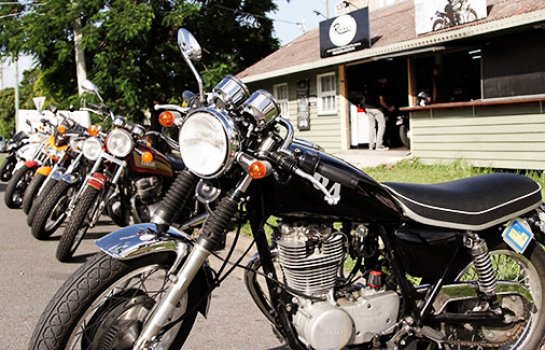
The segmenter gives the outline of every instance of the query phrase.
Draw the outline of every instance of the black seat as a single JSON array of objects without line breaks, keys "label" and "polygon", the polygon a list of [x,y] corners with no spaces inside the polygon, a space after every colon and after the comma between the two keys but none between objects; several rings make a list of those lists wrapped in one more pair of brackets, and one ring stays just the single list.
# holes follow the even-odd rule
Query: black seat
[{"label": "black seat", "polygon": [[174,156],[170,154],[167,154],[166,156],[174,171],[181,171],[185,169],[186,168],[184,163],[182,159],[179,157]]},{"label": "black seat", "polygon": [[540,206],[542,202],[540,185],[525,176],[505,173],[498,173],[473,177],[445,183],[427,185],[419,184],[387,183],[383,184],[399,202],[407,217],[417,222],[435,226],[476,231],[485,229],[509,220]]}]

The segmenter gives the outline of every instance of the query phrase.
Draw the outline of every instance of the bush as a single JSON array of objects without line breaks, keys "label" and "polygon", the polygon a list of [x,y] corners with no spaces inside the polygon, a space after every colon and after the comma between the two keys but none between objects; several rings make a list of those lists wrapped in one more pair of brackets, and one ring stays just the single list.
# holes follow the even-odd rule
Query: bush
[{"label": "bush", "polygon": [[8,88],[6,89],[0,90],[0,135],[6,138],[10,138],[15,130],[15,103],[14,88]]}]

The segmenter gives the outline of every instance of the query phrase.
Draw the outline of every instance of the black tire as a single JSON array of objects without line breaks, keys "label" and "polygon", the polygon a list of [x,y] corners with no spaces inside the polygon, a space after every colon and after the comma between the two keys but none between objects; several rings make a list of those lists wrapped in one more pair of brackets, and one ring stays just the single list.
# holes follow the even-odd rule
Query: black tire
[{"label": "black tire", "polygon": [[[490,255],[494,265],[503,270],[509,270],[505,267],[510,262],[500,259],[505,256],[513,258],[526,260],[532,267],[533,275],[538,280],[533,282],[533,286],[528,287],[534,299],[534,306],[532,311],[535,318],[529,329],[525,329],[519,333],[525,337],[519,345],[515,348],[508,348],[513,350],[536,349],[540,349],[545,341],[545,313],[542,311],[545,306],[545,273],[545,251],[538,243],[532,242],[523,255],[516,253],[504,243],[500,237],[486,237]],[[467,256],[467,259],[458,259],[456,273],[448,280],[458,280],[460,275],[468,265],[472,264]],[[505,278],[505,276],[497,276],[498,280],[510,281],[510,278]],[[468,280],[475,280],[474,273]],[[530,282],[529,274],[526,281]],[[526,282],[524,279],[518,283]],[[497,259],[495,264],[493,259]]]},{"label": "black tire", "polygon": [[43,175],[44,174],[37,173],[33,178],[27,187],[25,191],[22,207],[24,214],[28,214],[33,204],[34,200],[43,184],[47,176]]},{"label": "black tire", "polygon": [[48,194],[57,183],[59,181],[52,179],[51,180],[47,182],[47,183],[39,195],[35,198],[32,206],[27,216],[26,222],[29,227],[32,226],[32,225],[36,212],[45,198],[49,195]]},{"label": "black tire", "polygon": [[0,168],[0,181],[4,182],[8,182],[11,178],[13,174],[13,171],[16,165],[17,161],[17,159],[13,156],[8,156],[3,162],[1,167]]},{"label": "black tire", "polygon": [[90,186],[87,186],[73,211],[72,211],[69,222],[58,244],[56,252],[56,258],[61,262],[66,262],[70,260],[83,238],[89,226],[88,220],[94,213],[96,209],[96,203],[99,198],[100,191]]},{"label": "black tire", "polygon": [[399,130],[399,138],[403,146],[408,147],[410,147],[410,139],[408,134],[409,130],[407,126],[405,125],[400,125]]},{"label": "black tire", "polygon": [[[47,196],[39,196],[44,199],[42,200],[39,206],[37,202],[33,208],[37,208],[32,223],[31,232],[34,237],[40,240],[44,240],[52,235],[64,221],[66,217],[66,210],[68,206],[69,198],[63,198],[68,196],[69,189],[72,185],[64,181],[56,181],[53,183],[54,187],[47,193]],[[55,221],[51,226],[50,219]],[[54,218],[50,217],[55,214]]]},{"label": "black tire", "polygon": [[[121,303],[114,299],[128,300],[130,295],[139,297],[145,293],[141,290],[125,289],[112,295],[111,291],[116,284],[121,284],[122,280],[131,276],[138,276],[139,271],[155,266],[168,269],[174,257],[165,253],[153,254],[127,261],[119,261],[103,253],[98,253],[84,264],[64,283],[47,306],[33,332],[30,342],[29,349],[38,350],[59,350],[78,345],[82,348],[108,348],[103,342],[111,332],[106,332],[106,336],[99,340],[101,335],[100,322],[106,320],[104,327],[116,324],[112,317]],[[180,349],[191,331],[197,314],[195,308],[205,291],[201,279],[197,277],[188,290],[187,302],[185,310],[192,311],[185,318],[177,332],[174,340],[169,349]],[[78,332],[84,334],[79,341],[74,340],[69,344],[71,336]],[[123,330],[118,328],[113,333],[119,333]],[[85,327],[79,327],[81,321]],[[98,340],[101,344],[92,343]]]},{"label": "black tire", "polygon": [[23,166],[15,172],[10,180],[7,185],[4,195],[4,200],[7,207],[12,209],[16,209],[21,207],[25,190],[29,183],[32,177],[35,170],[34,168],[30,168],[26,166]]}]

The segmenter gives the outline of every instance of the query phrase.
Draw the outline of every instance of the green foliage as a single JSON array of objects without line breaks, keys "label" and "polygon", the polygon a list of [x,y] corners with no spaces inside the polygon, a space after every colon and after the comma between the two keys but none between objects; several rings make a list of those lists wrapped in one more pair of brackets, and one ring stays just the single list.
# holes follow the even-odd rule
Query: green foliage
[{"label": "green foliage", "polygon": [[15,128],[15,121],[14,114],[15,116],[14,99],[14,90],[10,88],[6,89],[0,90],[0,135],[6,137],[11,136]]},{"label": "green foliage", "polygon": [[[197,90],[194,78],[182,59],[176,40],[177,29],[183,27],[190,29],[204,49],[202,61],[196,65],[202,71],[207,87],[212,87],[227,73],[233,74],[252,64],[278,48],[278,40],[272,37],[273,23],[265,15],[277,8],[272,0],[203,0],[199,1],[165,0],[145,0],[141,1],[119,0],[39,0],[24,6],[18,5],[14,7],[27,10],[26,16],[7,21],[0,19],[0,29],[6,28],[0,36],[0,55],[20,51],[31,53],[37,57],[49,98],[60,101],[59,107],[64,108],[75,102],[77,89],[73,37],[73,25],[78,18],[81,22],[88,78],[94,81],[109,104],[115,112],[137,120],[142,117],[142,112],[158,102],[179,101],[183,90]],[[16,40],[11,40],[15,33],[19,33]]]}]

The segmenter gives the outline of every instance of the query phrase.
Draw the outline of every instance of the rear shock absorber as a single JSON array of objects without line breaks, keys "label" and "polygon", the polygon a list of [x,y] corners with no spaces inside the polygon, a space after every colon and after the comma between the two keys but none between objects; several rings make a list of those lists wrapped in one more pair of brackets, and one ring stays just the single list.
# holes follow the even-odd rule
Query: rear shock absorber
[{"label": "rear shock absorber", "polygon": [[167,193],[164,199],[160,202],[158,207],[155,211],[151,220],[152,223],[155,223],[159,232],[166,232],[170,226],[184,207],[191,195],[199,179],[196,175],[187,170],[183,170],[177,177]]},{"label": "rear shock absorber", "polygon": [[497,281],[496,274],[493,268],[486,241],[482,239],[476,234],[472,234],[471,236],[466,236],[466,246],[470,249],[478,279],[478,285],[479,289],[489,300],[494,301],[496,293]]}]

